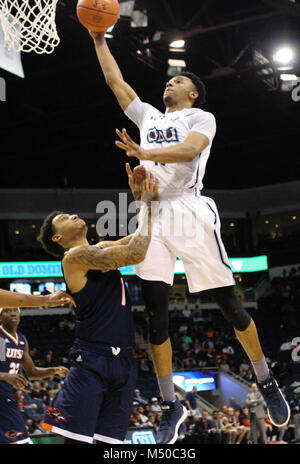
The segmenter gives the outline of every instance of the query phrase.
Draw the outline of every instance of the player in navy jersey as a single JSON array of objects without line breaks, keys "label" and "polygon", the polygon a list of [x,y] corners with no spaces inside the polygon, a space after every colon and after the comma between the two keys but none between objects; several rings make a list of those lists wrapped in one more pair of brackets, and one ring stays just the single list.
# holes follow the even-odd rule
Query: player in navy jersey
[{"label": "player in navy jersey", "polygon": [[[41,368],[35,366],[29,353],[29,348],[28,343],[24,335],[18,331],[18,326],[20,322],[20,312],[19,308],[12,308],[6,309],[0,308],[0,412],[0,444],[17,444],[30,443],[30,439],[27,432],[24,419],[14,399],[14,389],[23,389],[28,385],[28,380],[39,379],[44,379],[56,374],[60,375],[64,377],[69,373],[68,369],[64,367],[57,367]],[[19,373],[20,365],[25,372],[27,379]]]},{"label": "player in navy jersey", "polygon": [[133,320],[128,293],[118,267],[140,263],[144,259],[151,237],[151,202],[158,199],[158,184],[152,177],[140,176],[137,169],[133,174],[127,165],[129,179],[135,198],[143,202],[139,226],[135,234],[124,238],[116,242],[102,242],[97,246],[90,246],[87,239],[87,227],[85,222],[76,215],[54,212],[47,216],[42,226],[39,239],[46,251],[56,256],[63,257],[62,266],[67,288],[76,303],[75,341],[70,351],[71,370],[61,389],[54,398],[51,406],[45,415],[43,428],[65,436],[65,443],[88,443],[92,444],[94,440],[112,444],[123,443],[128,429],[136,384],[136,362],[132,352],[135,343]]},{"label": "player in navy jersey", "polygon": [[[187,412],[175,394],[172,376],[172,349],[168,333],[168,288],[173,284],[175,260],[179,257],[183,262],[190,293],[211,290],[227,321],[231,323],[240,342],[252,363],[260,388],[268,407],[269,417],[274,425],[283,426],[289,421],[290,413],[289,407],[267,365],[260,343],[254,321],[245,310],[234,288],[235,283],[225,248],[222,242],[220,220],[215,201],[201,194],[206,167],[216,130],[216,121],[213,114],[201,109],[206,100],[206,87],[199,77],[189,72],[184,72],[168,81],[163,94],[164,112],[141,100],[133,89],[124,79],[118,65],[110,52],[105,39],[105,33],[89,32],[93,38],[99,62],[106,81],[113,92],[125,114],[136,124],[140,131],[140,144],[135,143],[124,129],[116,132],[122,140],[116,141],[116,145],[126,152],[127,156],[139,159],[141,164],[159,180],[160,188],[159,193],[165,207],[154,222],[152,238],[145,260],[135,267],[135,272],[141,279],[144,299],[149,316],[149,333],[151,352],[163,401],[162,405],[163,415],[157,436],[157,443],[173,443],[177,440],[179,426],[187,416]],[[170,219],[171,210],[174,218]]]}]

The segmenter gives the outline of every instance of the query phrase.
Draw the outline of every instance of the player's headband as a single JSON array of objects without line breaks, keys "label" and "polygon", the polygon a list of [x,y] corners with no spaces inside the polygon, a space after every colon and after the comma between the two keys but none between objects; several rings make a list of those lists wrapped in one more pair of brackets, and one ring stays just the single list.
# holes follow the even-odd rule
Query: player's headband
[{"label": "player's headband", "polygon": [[[4,309],[6,309],[4,308],[0,308],[0,316],[3,310]],[[17,308],[19,312],[20,314],[20,308]],[[9,308],[5,308],[7,309],[9,309]]]}]

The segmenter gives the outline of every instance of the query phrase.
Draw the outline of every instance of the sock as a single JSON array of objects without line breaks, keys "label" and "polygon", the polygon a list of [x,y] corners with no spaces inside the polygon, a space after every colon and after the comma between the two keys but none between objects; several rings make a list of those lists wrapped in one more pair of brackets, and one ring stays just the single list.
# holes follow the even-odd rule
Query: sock
[{"label": "sock", "polygon": [[264,382],[268,377],[269,375],[269,369],[266,361],[264,355],[261,360],[257,361],[251,361],[252,365],[258,381],[260,383]]},{"label": "sock", "polygon": [[163,399],[163,401],[172,401],[174,402],[176,400],[175,391],[172,375],[172,374],[167,376],[161,377],[157,377],[158,382],[160,389],[161,395]]}]

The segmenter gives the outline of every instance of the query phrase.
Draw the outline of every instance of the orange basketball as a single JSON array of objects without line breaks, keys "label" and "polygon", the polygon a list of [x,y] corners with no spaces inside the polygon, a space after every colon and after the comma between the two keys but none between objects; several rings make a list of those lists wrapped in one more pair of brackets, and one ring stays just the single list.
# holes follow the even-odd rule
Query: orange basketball
[{"label": "orange basketball", "polygon": [[104,32],[111,27],[115,25],[119,18],[120,14],[120,8],[118,0],[79,0],[77,4],[77,15],[80,22],[84,27],[94,32]]}]

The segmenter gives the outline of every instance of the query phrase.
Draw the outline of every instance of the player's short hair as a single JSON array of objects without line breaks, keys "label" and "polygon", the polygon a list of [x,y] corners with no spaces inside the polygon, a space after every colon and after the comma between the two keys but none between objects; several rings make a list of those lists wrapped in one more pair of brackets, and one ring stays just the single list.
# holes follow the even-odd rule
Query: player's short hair
[{"label": "player's short hair", "polygon": [[193,105],[193,107],[199,108],[203,105],[204,105],[206,101],[206,97],[207,93],[205,84],[203,82],[196,74],[189,72],[183,72],[179,75],[189,78],[192,81],[196,88],[198,92],[199,96],[195,101]]},{"label": "player's short hair", "polygon": [[58,215],[63,213],[60,211],[53,211],[45,218],[41,227],[39,235],[36,240],[39,241],[46,252],[56,257],[63,258],[65,250],[62,246],[52,240],[54,233],[52,221]]}]

